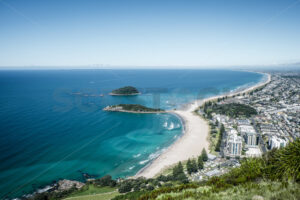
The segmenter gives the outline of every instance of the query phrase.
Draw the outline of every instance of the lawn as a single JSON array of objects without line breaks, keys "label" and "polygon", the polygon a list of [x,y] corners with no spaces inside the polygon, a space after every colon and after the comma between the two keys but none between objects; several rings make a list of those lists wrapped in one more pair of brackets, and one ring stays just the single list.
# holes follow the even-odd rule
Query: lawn
[{"label": "lawn", "polygon": [[93,194],[89,195],[85,195],[70,197],[64,199],[66,200],[109,200],[113,198],[118,195],[120,194],[116,191],[112,192],[106,193]]},{"label": "lawn", "polygon": [[71,194],[66,198],[64,199],[81,200],[109,200],[119,194],[116,189],[117,188],[105,187],[99,187],[92,185],[88,185],[83,188],[83,189],[79,191],[75,191],[75,192]]}]

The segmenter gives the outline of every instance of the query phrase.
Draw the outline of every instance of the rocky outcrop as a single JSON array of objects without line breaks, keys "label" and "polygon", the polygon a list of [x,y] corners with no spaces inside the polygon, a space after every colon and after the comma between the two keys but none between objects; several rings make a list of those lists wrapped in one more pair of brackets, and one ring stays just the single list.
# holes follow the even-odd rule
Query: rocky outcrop
[{"label": "rocky outcrop", "polygon": [[75,187],[77,189],[81,189],[85,184],[81,182],[77,181],[62,179],[64,180],[61,180],[58,182],[58,186],[57,190],[59,191],[63,191],[71,189],[73,187]]}]

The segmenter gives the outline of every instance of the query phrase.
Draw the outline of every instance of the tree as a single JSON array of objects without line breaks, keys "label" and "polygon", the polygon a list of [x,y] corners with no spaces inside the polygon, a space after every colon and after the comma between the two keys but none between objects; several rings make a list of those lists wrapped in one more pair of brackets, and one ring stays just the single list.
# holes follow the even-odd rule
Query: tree
[{"label": "tree", "polygon": [[183,173],[184,173],[182,164],[180,161],[173,169],[173,177],[176,177]]},{"label": "tree", "polygon": [[99,179],[95,180],[95,182],[97,185],[104,186],[108,186],[110,183],[111,179],[112,179],[110,175],[106,175],[104,176]]},{"label": "tree", "polygon": [[218,120],[216,120],[215,125],[216,126],[220,125],[219,124]]},{"label": "tree", "polygon": [[222,140],[224,132],[225,132],[225,129],[223,124],[221,124],[219,137],[215,148],[215,151],[219,152],[220,150]]},{"label": "tree", "polygon": [[206,162],[208,160],[208,156],[205,149],[203,148],[201,155],[203,161]]},{"label": "tree", "polygon": [[188,182],[188,180],[185,174],[184,175],[183,167],[181,162],[179,162],[173,169],[173,180],[177,180],[183,182],[183,183]]},{"label": "tree", "polygon": [[114,187],[116,185],[116,181],[112,179],[113,178],[109,175],[106,175],[100,178],[101,179],[96,179],[95,182],[97,185],[104,186],[109,186]]},{"label": "tree", "polygon": [[204,165],[202,156],[199,156],[198,158],[198,162],[197,165],[198,163],[198,168],[199,170],[204,169]]},{"label": "tree", "polygon": [[189,158],[186,165],[188,174],[191,174],[193,171],[191,161]]},{"label": "tree", "polygon": [[221,134],[223,134],[225,132],[225,128],[222,122],[220,129]]},{"label": "tree", "polygon": [[158,181],[167,182],[171,180],[170,176],[167,176],[161,175],[157,177],[157,179]]},{"label": "tree", "polygon": [[197,172],[198,170],[197,164],[195,160],[192,160],[188,159],[187,164],[187,168],[188,174],[191,174]]},{"label": "tree", "polygon": [[212,119],[212,115],[210,111],[207,115],[208,120],[209,119]]},{"label": "tree", "polygon": [[125,181],[122,183],[121,184],[119,188],[119,192],[122,193],[130,192],[132,188],[132,186],[130,182],[129,181]]},{"label": "tree", "polygon": [[194,158],[191,162],[192,168],[192,172],[194,172],[194,173],[198,171],[198,168],[197,163],[195,159]]}]

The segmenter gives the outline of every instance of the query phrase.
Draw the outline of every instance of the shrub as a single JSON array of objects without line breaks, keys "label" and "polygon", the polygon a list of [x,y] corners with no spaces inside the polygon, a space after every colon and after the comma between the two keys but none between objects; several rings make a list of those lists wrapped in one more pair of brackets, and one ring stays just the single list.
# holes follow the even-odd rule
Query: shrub
[{"label": "shrub", "polygon": [[113,178],[109,175],[106,175],[100,178],[101,179],[96,179],[95,182],[96,185],[103,186],[109,186],[114,187],[116,185],[116,181],[111,179]]},{"label": "shrub", "polygon": [[122,183],[121,184],[118,191],[121,193],[123,193],[130,192],[132,188],[132,186],[130,182],[129,181],[125,181]]}]

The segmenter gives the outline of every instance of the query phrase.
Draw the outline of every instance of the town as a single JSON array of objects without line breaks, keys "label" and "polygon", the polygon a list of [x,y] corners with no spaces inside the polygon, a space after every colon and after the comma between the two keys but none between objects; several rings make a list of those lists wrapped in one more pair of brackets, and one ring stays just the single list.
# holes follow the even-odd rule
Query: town
[{"label": "town", "polygon": [[272,72],[270,82],[252,91],[224,97],[206,102],[195,112],[207,120],[210,126],[210,152],[208,161],[204,165],[204,169],[190,175],[191,180],[199,180],[206,179],[226,173],[230,168],[239,166],[239,159],[249,157],[259,157],[264,153],[273,149],[285,147],[289,143],[300,137],[300,103],[299,99],[300,89],[300,73],[294,72]]}]

